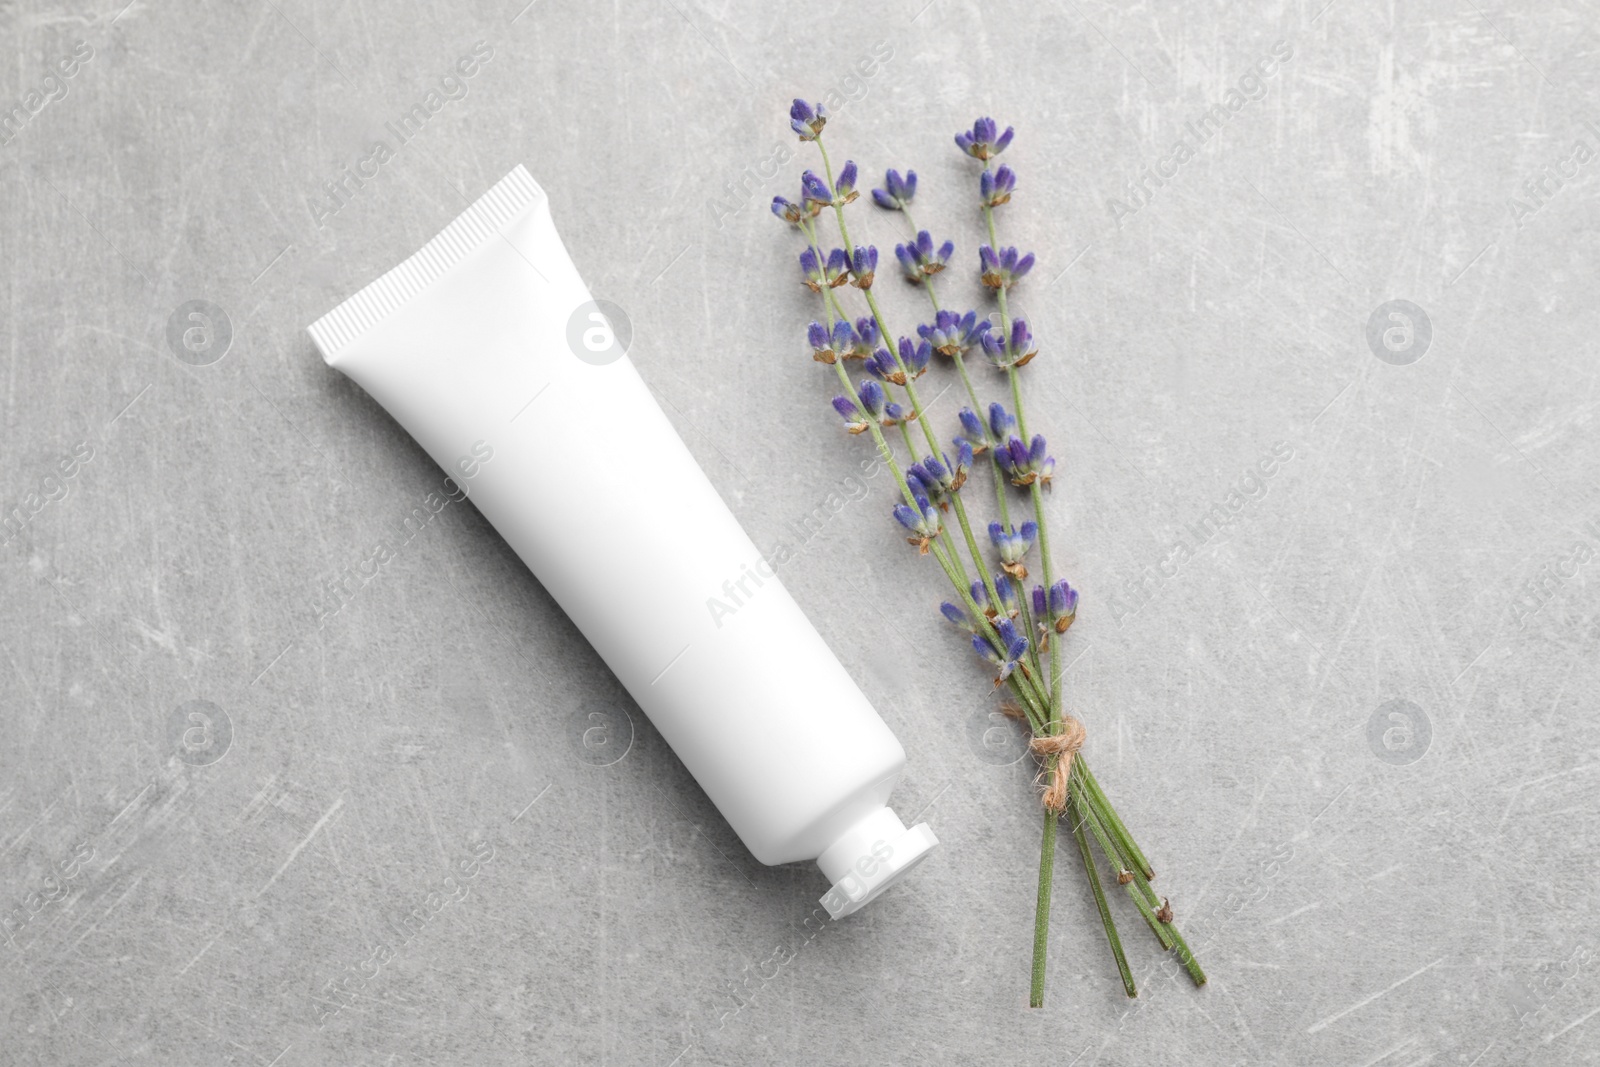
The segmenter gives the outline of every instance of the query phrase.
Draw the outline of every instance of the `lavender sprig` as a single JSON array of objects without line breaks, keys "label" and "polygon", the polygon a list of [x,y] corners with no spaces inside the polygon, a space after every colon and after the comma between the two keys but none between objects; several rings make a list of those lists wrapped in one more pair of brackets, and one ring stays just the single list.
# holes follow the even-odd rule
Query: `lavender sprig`
[{"label": "lavender sprig", "polygon": [[[995,167],[992,160],[1009,146],[1014,136],[1011,126],[1001,133],[993,119],[985,117],[954,138],[964,153],[983,162],[978,192],[989,241],[980,248],[980,281],[995,293],[999,314],[998,344],[986,346],[986,352],[1007,377],[1014,405],[1017,435],[990,424],[996,441],[994,457],[1013,483],[1028,488],[1038,526],[1040,555],[1051,627],[1063,634],[1076,614],[1077,593],[1063,582],[1058,593],[1053,574],[1043,492],[1050,487],[1055,465],[1042,435],[1029,435],[1018,370],[1036,355],[1025,321],[1010,318],[1007,293],[1031,271],[1036,257],[999,244],[994,209],[1010,201],[1017,179],[1009,166]],[[1164,948],[1176,947],[1195,984],[1203,984],[1207,978],[1172,922],[1172,911],[1165,901],[1154,911],[1155,896],[1147,884],[1153,872],[1090,772],[1087,759],[1077,752],[1071,762],[1068,793],[1072,825],[1108,938],[1128,995],[1137,993],[1092,860],[1084,828],[1096,833],[1104,855],[1118,867],[1118,881],[1125,886]],[[1043,963],[1054,846],[1054,820],[1047,814],[1042,844],[1033,987],[1030,1003],[1042,1005],[1044,977]],[[1049,641],[1049,731],[1053,737],[1063,729],[1060,641]],[[1058,756],[1045,757],[1051,774]]]},{"label": "lavender sprig", "polygon": [[[1012,167],[992,163],[1013,142],[1015,132],[983,117],[955,138],[963,153],[984,163],[977,190],[990,240],[979,248],[979,280],[998,301],[997,322],[941,309],[934,285],[953,260],[954,241],[938,242],[911,217],[917,174],[890,170],[871,198],[881,208],[902,213],[915,237],[894,249],[902,273],[927,294],[935,318],[915,328],[915,337],[892,332],[874,292],[878,249],[852,242],[844,208],[858,198],[858,167],[848,160],[835,176],[823,135],[825,109],[796,100],[790,124],[801,141],[816,144],[822,172],[805,171],[799,203],[775,197],[772,212],[802,233],[807,245],[800,258],[803,281],[823,302],[825,322],[812,322],[807,335],[814,360],[831,365],[843,391],[832,403],[850,434],[869,435],[893,474],[902,500],[891,509],[907,541],[941,566],[957,598],[941,605],[941,614],[968,634],[975,650],[992,667],[995,687],[1005,686],[1017,703],[1011,710],[1028,724],[1051,788],[1046,789],[1031,1003],[1041,1005],[1057,817],[1068,815],[1126,992],[1135,995],[1133,981],[1090,849],[1091,836],[1164,949],[1176,947],[1197,983],[1205,979],[1172,922],[1171,909],[1148,885],[1154,873],[1079,753],[1083,726],[1063,713],[1059,645],[1076,617],[1078,592],[1053,574],[1043,494],[1052,484],[1056,463],[1042,434],[1029,434],[1018,372],[1040,353],[1027,320],[1009,315],[1007,295],[1035,266],[1034,254],[998,243],[993,211],[1011,201],[1019,183]],[[930,371],[934,354],[950,358],[972,403],[958,415],[960,433],[945,444],[935,435],[916,383]],[[987,524],[988,551],[978,545],[961,491],[977,455],[988,455],[1001,521]],[[963,359],[977,348],[1008,380],[1012,406],[981,404]],[[1007,496],[1018,487],[1026,492],[1033,516],[1014,526]],[[840,246],[824,252],[820,217],[827,208],[835,215]],[[860,292],[870,314],[852,320],[841,301],[849,286]],[[896,427],[909,458],[902,466],[883,432]],[[859,358],[867,377],[852,385],[844,363]],[[1035,546],[1043,583],[1025,587]],[[908,424],[921,424],[920,447]]]}]

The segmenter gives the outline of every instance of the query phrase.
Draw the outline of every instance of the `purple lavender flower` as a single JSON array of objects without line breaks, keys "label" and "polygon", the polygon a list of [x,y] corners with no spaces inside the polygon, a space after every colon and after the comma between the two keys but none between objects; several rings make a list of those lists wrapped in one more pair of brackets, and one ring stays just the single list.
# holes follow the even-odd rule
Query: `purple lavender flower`
[{"label": "purple lavender flower", "polygon": [[1045,438],[1041,435],[1034,435],[1030,449],[1029,460],[1033,472],[1042,488],[1050,490],[1055,464],[1055,459],[1048,454]]},{"label": "purple lavender flower", "polygon": [[1003,152],[1013,139],[1014,129],[1008,126],[1003,134],[998,132],[997,123],[992,118],[983,117],[976,120],[971,130],[962,132],[956,135],[955,142],[962,151],[980,160],[987,160]]},{"label": "purple lavender flower", "polygon": [[850,263],[849,258],[844,249],[835,247],[829,254],[824,269],[825,283],[833,289],[846,284],[849,280],[849,271]]},{"label": "purple lavender flower", "polygon": [[949,510],[948,498],[963,486],[966,472],[958,472],[950,463],[947,455],[940,459],[930,456],[907,466],[906,480],[916,495],[925,496],[942,510]]},{"label": "purple lavender flower", "polygon": [[1038,482],[1042,488],[1049,489],[1056,460],[1048,455],[1046,442],[1042,435],[1034,435],[1031,445],[1025,445],[1020,438],[1013,436],[996,450],[996,459],[1002,470],[1015,486],[1028,486]]},{"label": "purple lavender flower", "polygon": [[808,340],[813,350],[813,357],[815,361],[832,364],[839,358],[844,358],[852,346],[854,338],[854,332],[847,320],[841,320],[835,324],[831,332],[819,322],[812,322],[808,328]]},{"label": "purple lavender flower", "polygon": [[1013,320],[1010,341],[1011,350],[1016,366],[1023,366],[1037,354],[1037,350],[1033,345],[1033,336],[1025,318],[1018,316]]},{"label": "purple lavender flower", "polygon": [[832,405],[844,420],[847,431],[852,434],[859,434],[867,430],[870,424],[861,410],[856,401],[846,396],[841,395],[833,398]]},{"label": "purple lavender flower", "polygon": [[861,406],[865,409],[867,416],[881,426],[887,428],[915,418],[915,412],[909,412],[899,404],[888,399],[887,393],[879,382],[871,379],[864,379],[859,382],[857,393]]},{"label": "purple lavender flower", "polygon": [[841,320],[833,326],[832,337],[833,347],[840,358],[847,358],[847,353],[853,349],[856,340],[854,331],[847,320]]},{"label": "purple lavender flower", "polygon": [[997,331],[984,334],[981,341],[985,354],[991,364],[1001,369],[1023,366],[1037,356],[1037,349],[1033,347],[1033,338],[1025,319],[1019,317],[1013,320],[1009,345],[1004,334]]},{"label": "purple lavender flower", "polygon": [[918,334],[931,344],[934,351],[946,356],[964,355],[973,345],[981,343],[983,337],[992,327],[987,320],[979,319],[975,311],[969,311],[963,315],[954,311],[940,310],[936,315],[934,323],[919,325]]},{"label": "purple lavender flower", "polygon": [[1016,174],[1008,166],[1002,165],[992,171],[985,168],[980,177],[980,191],[982,202],[985,206],[996,207],[1009,202],[1016,185]]},{"label": "purple lavender flower", "polygon": [[820,135],[827,120],[827,110],[821,102],[812,105],[800,99],[795,99],[790,110],[791,126],[801,141],[815,141]]},{"label": "purple lavender flower", "polygon": [[772,211],[775,216],[797,227],[807,215],[806,209],[802,205],[794,203],[781,196],[774,196],[772,203]]},{"label": "purple lavender flower", "polygon": [[871,350],[877,345],[881,335],[875,318],[871,316],[866,316],[856,319],[856,332],[859,346],[864,346],[865,350],[860,354],[864,356],[870,354]]},{"label": "purple lavender flower", "polygon": [[888,349],[880,347],[864,360],[864,369],[875,378],[881,381],[903,386],[906,382],[906,375]]},{"label": "purple lavender flower", "polygon": [[905,369],[907,378],[914,380],[922,375],[927,369],[931,361],[932,345],[926,340],[916,345],[908,337],[900,337],[898,345],[900,363]]},{"label": "purple lavender flower", "polygon": [[1001,403],[996,402],[990,404],[988,424],[991,440],[998,444],[1006,441],[1016,426],[1016,421]]},{"label": "purple lavender flower", "polygon": [[969,408],[963,408],[958,415],[964,434],[963,439],[974,454],[982,454],[990,449],[991,442],[987,428],[981,418]]},{"label": "purple lavender flower", "polygon": [[861,289],[870,289],[873,282],[878,259],[878,251],[875,246],[857,246],[852,257],[851,268],[853,277],[852,284]]},{"label": "purple lavender flower", "polygon": [[909,280],[916,282],[944,270],[955,249],[954,243],[948,240],[936,249],[929,231],[924,230],[919,232],[914,242],[909,245],[903,244],[896,245],[896,256]]},{"label": "purple lavender flower", "polygon": [[949,511],[949,505],[946,494],[938,479],[921,462],[908,465],[906,472],[907,483],[915,495],[927,498],[942,511]]},{"label": "purple lavender flower", "polygon": [[915,464],[911,464],[903,471],[907,487],[914,497],[926,497],[937,504],[936,487],[930,488],[929,484],[925,481],[921,469]]},{"label": "purple lavender flower", "polygon": [[894,509],[894,517],[912,534],[906,538],[907,542],[919,549],[919,554],[927,555],[932,541],[941,532],[942,524],[938,512],[926,498],[920,496],[915,498],[917,506],[916,510],[904,504],[897,504]]},{"label": "purple lavender flower", "polygon": [[961,488],[966,481],[974,460],[974,448],[970,441],[962,437],[956,437],[953,442],[957,449],[957,457],[952,469],[955,490]]},{"label": "purple lavender flower", "polygon": [[977,653],[993,666],[997,673],[994,684],[998,688],[1020,666],[1027,672],[1023,659],[1030,647],[1026,637],[1018,633],[1014,623],[1009,619],[1002,619],[996,626],[997,636],[1004,651],[997,651],[983,635],[974,633],[972,644]]},{"label": "purple lavender flower", "polygon": [[995,608],[989,599],[986,584],[981,580],[971,582],[969,592],[974,602],[987,618],[994,619],[997,613]]},{"label": "purple lavender flower", "polygon": [[814,359],[819,362],[832,363],[835,359],[835,354],[832,348],[831,338],[828,329],[822,323],[814,321],[808,325],[808,342],[813,349]]},{"label": "purple lavender flower", "polygon": [[990,364],[1001,369],[1012,365],[1005,350],[1005,336],[996,332],[992,332],[984,335],[980,341],[985,355]]},{"label": "purple lavender flower", "polygon": [[833,195],[825,181],[813,171],[808,169],[802,173],[801,180],[802,197],[806,208],[813,217],[822,207],[832,205]]},{"label": "purple lavender flower", "polygon": [[969,611],[962,607],[947,601],[942,603],[940,609],[943,616],[954,625],[970,633],[977,633],[978,625],[971,615]]},{"label": "purple lavender flower", "polygon": [[1014,587],[1004,574],[995,574],[992,579],[999,599],[1000,611],[1006,619],[1015,619],[1019,613],[1020,607]]},{"label": "purple lavender flower", "polygon": [[852,161],[847,161],[841,169],[835,184],[833,204],[840,206],[853,202],[859,195],[855,188],[858,175],[856,164]]},{"label": "purple lavender flower", "polygon": [[912,201],[916,190],[917,178],[915,171],[908,170],[903,179],[897,171],[891,169],[886,172],[885,188],[872,190],[873,199],[880,207],[890,210],[904,210]]},{"label": "purple lavender flower", "polygon": [[1026,521],[1018,528],[1008,529],[999,522],[990,522],[988,529],[990,540],[998,551],[1002,562],[1002,569],[1007,575],[1020,581],[1026,579],[1027,571],[1024,560],[1037,538],[1038,528],[1034,521]]},{"label": "purple lavender flower", "polygon": [[[922,466],[926,474],[936,481],[942,491],[947,494],[958,492],[965,484],[967,467],[961,463],[961,454],[958,447],[958,462],[953,464],[947,454],[942,454],[938,457],[929,456],[922,460]],[[970,453],[966,459],[970,464]]]},{"label": "purple lavender flower", "polygon": [[[1064,578],[1053,583],[1048,592],[1049,617],[1056,633],[1065,633],[1074,620],[1079,596],[1078,591],[1072,588]],[[1043,611],[1039,616],[1043,618]]]},{"label": "purple lavender flower", "polygon": [[857,390],[859,401],[869,415],[876,419],[883,417],[887,400],[885,391],[877,382],[869,379],[864,379],[859,382]]},{"label": "purple lavender flower", "polygon": [[1022,256],[1015,247],[1002,248],[998,253],[987,244],[980,247],[981,281],[987,287],[997,289],[1009,289],[1032,269],[1036,259],[1031,252]]},{"label": "purple lavender flower", "polygon": [[920,264],[917,260],[914,250],[902,243],[895,246],[895,254],[908,281],[920,283],[923,277]]},{"label": "purple lavender flower", "polygon": [[995,458],[1002,472],[1015,484],[1022,484],[1019,479],[1026,473],[1027,455],[1027,446],[1018,438],[1013,436],[996,447]]},{"label": "purple lavender flower", "polygon": [[925,274],[932,274],[943,270],[954,253],[955,247],[952,241],[947,240],[935,251],[931,234],[925,231],[919,231],[916,241],[916,252]]},{"label": "purple lavender flower", "polygon": [[808,247],[799,254],[799,261],[803,275],[804,284],[814,292],[821,292],[826,279],[821,266],[813,249]]}]

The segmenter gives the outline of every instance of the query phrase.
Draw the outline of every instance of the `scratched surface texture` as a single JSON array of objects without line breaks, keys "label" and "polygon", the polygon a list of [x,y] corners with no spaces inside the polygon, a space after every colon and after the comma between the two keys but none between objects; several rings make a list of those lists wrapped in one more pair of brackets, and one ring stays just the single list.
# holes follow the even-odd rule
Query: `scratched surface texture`
[{"label": "scratched surface texture", "polygon": [[[0,1062],[8,1064],[879,1064],[1593,1064],[1600,1046],[1600,933],[1596,933],[1600,523],[1596,364],[1600,29],[1594,4],[1343,0],[1239,5],[918,0],[777,6],[681,0],[408,2],[0,3],[1,501],[6,509],[0,568]],[[519,161],[551,192],[556,219],[589,286],[628,315],[638,369],[757,544],[791,549],[781,575],[909,749],[897,810],[932,823],[943,846],[912,878],[848,922],[818,923],[819,872],[756,863],[549,596],[403,431],[313,353],[304,326],[415,249]],[[1046,1008],[1025,1007],[1040,819],[1018,740],[998,725],[983,668],[937,615],[938,574],[896,536],[887,479],[849,480],[868,444],[839,430],[829,378],[803,344],[815,299],[797,283],[797,237],[766,210],[816,159],[787,132],[796,93],[832,104],[831,148],[879,185],[886,165],[918,169],[917,222],[958,242],[945,302],[977,307],[975,169],[951,136],[985,112],[1018,129],[1003,237],[1040,258],[1015,295],[1042,344],[1025,383],[1059,464],[1049,506],[1059,569],[1083,590],[1065,680],[1095,761],[1212,979],[1196,991],[1115,899],[1141,997],[1124,999],[1073,852],[1058,867]],[[887,258],[878,287],[902,330],[925,312],[887,256],[904,222],[862,200],[848,210]],[[951,433],[959,393],[939,366],[931,416]]]}]

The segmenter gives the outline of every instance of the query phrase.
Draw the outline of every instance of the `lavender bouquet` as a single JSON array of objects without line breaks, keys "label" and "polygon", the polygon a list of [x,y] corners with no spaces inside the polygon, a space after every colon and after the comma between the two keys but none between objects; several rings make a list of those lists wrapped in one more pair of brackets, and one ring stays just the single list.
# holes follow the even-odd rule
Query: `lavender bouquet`
[{"label": "lavender bouquet", "polygon": [[[1007,697],[1000,709],[1026,727],[1040,771],[1044,812],[1034,935],[1030,1005],[1042,1007],[1057,823],[1066,817],[1127,996],[1138,995],[1097,866],[1096,849],[1164,950],[1174,950],[1197,986],[1207,979],[1175,925],[1171,906],[1151,888],[1154,870],[1109,801],[1083,753],[1085,726],[1062,708],[1061,647],[1076,616],[1079,593],[1053,570],[1044,493],[1050,489],[1056,466],[1043,435],[1030,433],[1019,372],[1039,354],[1026,319],[1010,315],[1007,295],[1035,266],[1035,257],[999,243],[995,211],[1010,202],[1018,181],[1012,167],[994,162],[1013,141],[1014,131],[984,117],[954,138],[958,149],[982,164],[976,189],[989,240],[979,248],[979,281],[993,296],[997,310],[987,316],[944,309],[935,282],[950,264],[956,246],[916,227],[911,210],[917,188],[916,172],[890,170],[871,198],[880,208],[902,214],[912,238],[894,249],[901,272],[929,301],[932,320],[916,326],[916,338],[892,331],[873,290],[879,259],[877,248],[852,243],[844,209],[859,198],[857,165],[848,161],[835,172],[823,139],[826,108],[796,99],[790,113],[793,132],[818,150],[822,172],[803,171],[799,202],[776,196],[771,209],[805,239],[799,258],[804,284],[821,299],[823,320],[809,323],[808,339],[814,360],[831,367],[842,392],[832,402],[849,433],[869,436],[894,478],[900,500],[892,509],[907,541],[942,570],[956,598],[940,605],[945,618],[965,633]],[[930,424],[917,385],[937,355],[949,359],[971,404],[959,412],[959,434],[945,443]],[[969,479],[977,465],[988,466],[998,520],[987,523],[985,548],[968,513]],[[980,358],[1003,377],[1011,403],[982,403],[968,371],[967,357]],[[845,301],[850,287],[857,288],[869,314],[853,319]],[[825,252],[824,213],[831,208],[840,244]],[[1040,582],[1028,587],[1030,559],[1036,544]],[[853,383],[847,365],[858,361],[866,376]]]}]

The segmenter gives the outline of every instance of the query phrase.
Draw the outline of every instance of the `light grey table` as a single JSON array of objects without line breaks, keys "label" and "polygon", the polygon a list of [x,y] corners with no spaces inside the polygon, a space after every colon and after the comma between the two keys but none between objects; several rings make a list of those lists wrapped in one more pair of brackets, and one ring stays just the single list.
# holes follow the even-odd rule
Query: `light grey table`
[{"label": "light grey table", "polygon": [[[22,1064],[882,1063],[1592,1064],[1600,1046],[1597,911],[1596,335],[1597,13],[1593,5],[1049,5],[910,0],[874,4],[212,3],[5,4],[0,197],[5,359],[0,404],[5,531],[0,642],[0,1062]],[[876,185],[886,165],[919,169],[918,221],[960,245],[946,299],[976,302],[974,172],[950,138],[984,112],[1016,125],[1019,190],[1002,223],[1041,263],[1017,294],[1045,348],[1027,372],[1035,417],[1062,461],[1051,502],[1059,566],[1084,592],[1066,677],[1099,771],[1147,848],[1212,981],[1199,992],[1171,973],[1130,910],[1118,910],[1143,996],[1124,1000],[1072,853],[1059,867],[1046,1009],[1025,1008],[1038,828],[1028,763],[992,723],[982,669],[937,616],[935,573],[894,537],[886,482],[828,516],[783,576],[910,751],[896,807],[933,823],[943,846],[909,881],[844,924],[810,921],[823,880],[810,864],[768,870],[751,857],[559,610],[469,504],[405,525],[444,476],[378,406],[315,357],[305,325],[412,251],[519,161],[552,193],[557,222],[593,291],[627,311],[638,368],[758,544],[781,543],[838,488],[865,444],[838,431],[826,372],[808,359],[794,238],[765,209],[809,164],[784,115],[793,94],[838,103],[829,141]],[[905,233],[863,201],[856,226],[887,249]],[[908,325],[923,309],[886,269],[886,306]],[[402,144],[390,127],[437,88],[443,98]],[[396,554],[370,581],[351,578],[381,540]]]}]

